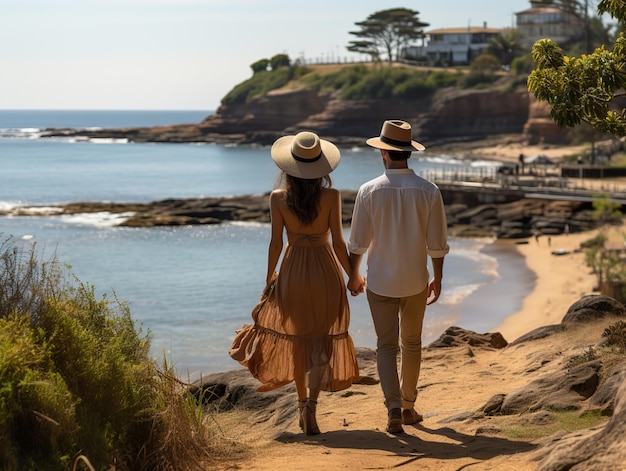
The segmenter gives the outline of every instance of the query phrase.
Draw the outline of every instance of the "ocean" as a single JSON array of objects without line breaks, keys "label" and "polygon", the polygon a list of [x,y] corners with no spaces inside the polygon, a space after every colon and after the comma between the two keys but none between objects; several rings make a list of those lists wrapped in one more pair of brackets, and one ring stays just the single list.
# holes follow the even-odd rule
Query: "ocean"
[{"label": "ocean", "polygon": [[[250,322],[250,312],[263,290],[270,229],[266,223],[228,223],[220,225],[153,228],[118,228],[119,216],[99,213],[67,216],[0,217],[0,239],[11,237],[28,248],[32,243],[44,259],[53,254],[82,282],[93,284],[99,294],[128,301],[132,315],[142,329],[151,331],[153,356],[158,359],[166,357],[182,376],[190,378],[240,367],[226,354],[236,329]],[[268,148],[258,147],[182,144],[142,144],[105,141],[89,142],[55,138],[39,138],[39,131],[48,128],[92,128],[145,126],[200,122],[211,111],[166,111],[0,110],[0,211],[18,205],[47,205],[83,201],[147,202],[170,198],[188,198],[268,193],[274,186],[279,173],[270,157]],[[505,318],[519,310],[525,295],[533,288],[534,279],[519,253],[493,243],[490,239],[450,239],[451,253],[445,258],[443,294],[438,303],[428,307],[424,327],[424,346],[438,337],[447,327],[455,325],[482,333],[495,329]],[[342,149],[342,162],[332,175],[333,186],[341,190],[356,190],[362,182],[383,173],[379,155],[372,149]],[[427,175],[437,171],[484,169],[493,166],[488,162],[466,162],[426,151],[409,163],[417,173]],[[375,348],[375,336],[364,294],[351,299],[351,334],[357,347]]]}]

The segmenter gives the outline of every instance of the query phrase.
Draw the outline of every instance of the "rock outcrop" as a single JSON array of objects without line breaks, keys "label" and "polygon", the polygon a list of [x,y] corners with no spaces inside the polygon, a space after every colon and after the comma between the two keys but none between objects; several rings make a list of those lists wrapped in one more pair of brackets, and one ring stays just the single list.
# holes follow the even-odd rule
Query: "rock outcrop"
[{"label": "rock outcrop", "polygon": [[528,119],[523,128],[523,133],[529,145],[546,144],[561,144],[567,141],[569,130],[565,128],[561,128],[556,125],[551,117],[549,104],[538,101],[529,93],[529,98]]},{"label": "rock outcrop", "polygon": [[[29,216],[53,214],[73,214],[103,212],[122,215],[119,225],[134,227],[173,226],[216,224],[229,221],[260,222],[267,223],[270,219],[267,194],[230,197],[168,199],[147,203],[76,202],[54,207],[16,207],[1,211],[0,215],[15,216]],[[574,233],[595,228],[598,223],[593,217],[590,206],[577,202],[542,201],[521,199],[513,202],[498,204],[481,204],[473,206],[468,196],[468,203],[445,204],[449,226],[456,229],[455,236],[480,237],[488,236],[509,239],[527,238],[539,234],[549,235],[562,233],[564,226],[568,223],[570,232]],[[350,224],[356,191],[342,191],[342,217],[344,224]]]},{"label": "rock outcrop", "polygon": [[269,145],[279,136],[303,129],[311,129],[340,145],[363,145],[364,139],[379,131],[383,119],[402,118],[412,123],[417,136],[428,145],[459,141],[478,140],[501,134],[522,134],[528,115],[529,94],[525,89],[502,91],[498,89],[476,90],[441,90],[431,98],[411,100],[390,99],[382,100],[342,100],[335,94],[320,93],[312,89],[277,90],[243,104],[225,104],[200,123],[158,127],[87,130],[46,130],[43,137],[64,136],[79,136],[89,138],[127,139],[134,142],[200,142],[228,144]]},{"label": "rock outcrop", "polygon": [[[492,397],[480,410],[490,415],[511,415],[542,410],[551,411],[563,411],[584,409],[599,410],[606,414],[610,414],[614,407],[619,388],[626,379],[626,362],[623,357],[615,365],[614,360],[605,362],[612,368],[608,372],[603,370],[604,362],[594,349],[603,343],[598,339],[581,355],[564,359],[559,355],[546,356],[540,361],[541,365],[528,372],[541,372],[543,364],[557,364],[558,375],[553,371],[547,372],[517,390]],[[626,308],[613,298],[603,295],[588,295],[583,297],[570,307],[559,325],[541,327],[528,333],[508,345],[510,349],[526,342],[531,342],[554,335],[558,335],[586,324],[600,321],[605,319],[612,320],[626,318]],[[601,377],[607,378],[601,383]]]},{"label": "rock outcrop", "polygon": [[541,460],[537,469],[541,471],[590,471],[621,470],[626,469],[626,445],[624,441],[626,434],[626,381],[622,381],[621,385],[614,395],[615,401],[615,410],[610,420],[606,425],[572,433],[550,444],[541,450],[539,456]]}]

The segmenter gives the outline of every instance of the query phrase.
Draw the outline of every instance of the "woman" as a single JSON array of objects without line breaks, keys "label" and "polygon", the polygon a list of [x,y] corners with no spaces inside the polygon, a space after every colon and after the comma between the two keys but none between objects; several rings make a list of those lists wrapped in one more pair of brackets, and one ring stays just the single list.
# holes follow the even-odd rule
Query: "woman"
[{"label": "woman", "polygon": [[[354,346],[348,331],[350,313],[345,284],[341,268],[349,275],[351,267],[342,229],[341,197],[339,191],[332,189],[329,174],[339,165],[340,153],[337,147],[311,132],[301,132],[296,135],[280,137],[273,145],[271,151],[272,159],[283,172],[286,180],[285,188],[275,190],[270,194],[271,238],[269,246],[266,286],[261,300],[251,313],[255,324],[246,326],[238,332],[230,352],[231,356],[249,369],[254,376],[263,383],[257,390],[267,391],[295,381],[299,404],[300,426],[307,435],[320,434],[315,415],[320,390],[336,391],[348,388],[359,376]],[[283,235],[285,231],[288,239],[278,275],[275,270],[283,250]]]}]

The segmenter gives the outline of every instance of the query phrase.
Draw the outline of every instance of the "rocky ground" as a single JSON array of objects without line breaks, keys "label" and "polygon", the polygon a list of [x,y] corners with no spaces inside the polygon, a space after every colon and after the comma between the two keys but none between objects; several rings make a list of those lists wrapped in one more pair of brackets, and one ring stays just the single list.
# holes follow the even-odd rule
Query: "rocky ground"
[{"label": "rocky ground", "polygon": [[374,351],[361,349],[358,353],[362,380],[346,391],[322,394],[318,407],[318,420],[323,434],[310,437],[304,436],[298,426],[296,410],[297,398],[292,385],[266,394],[255,392],[257,383],[245,369],[205,377],[194,389],[220,411],[213,416],[226,441],[237,444],[214,469],[297,470],[341,469],[383,469],[400,468],[444,471],[465,469],[522,471],[529,470],[621,470],[626,469],[626,362],[603,334],[606,327],[626,318],[626,308],[611,298],[594,295],[584,297],[570,308],[561,323],[537,329],[509,343],[499,334],[479,334],[452,327],[424,350],[417,407],[425,416],[424,422],[414,426],[405,426],[405,433],[393,436],[385,432],[386,416],[376,370]]}]

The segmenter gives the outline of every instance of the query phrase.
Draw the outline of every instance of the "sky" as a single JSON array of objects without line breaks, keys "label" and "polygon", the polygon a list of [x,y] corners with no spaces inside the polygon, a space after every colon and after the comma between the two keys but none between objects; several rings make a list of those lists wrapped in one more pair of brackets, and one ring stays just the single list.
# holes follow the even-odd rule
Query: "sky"
[{"label": "sky", "polygon": [[77,109],[216,110],[222,98],[237,84],[249,78],[252,73],[250,65],[258,60],[286,52],[290,58],[321,59],[359,57],[346,51],[347,44],[356,37],[348,33],[359,29],[355,24],[377,11],[400,7],[409,8],[419,12],[419,19],[430,24],[425,30],[447,27],[481,26],[486,22],[488,27],[514,27],[515,13],[530,8],[529,0],[482,0],[476,3],[465,0],[416,1],[358,0],[318,0],[311,2],[296,0],[0,0],[0,109]]}]

